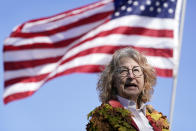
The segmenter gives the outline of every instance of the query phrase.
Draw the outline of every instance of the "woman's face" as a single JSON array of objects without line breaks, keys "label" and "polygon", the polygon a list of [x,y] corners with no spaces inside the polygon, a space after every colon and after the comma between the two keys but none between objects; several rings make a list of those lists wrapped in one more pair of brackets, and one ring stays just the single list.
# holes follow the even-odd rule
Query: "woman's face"
[{"label": "woman's face", "polygon": [[136,61],[131,58],[126,57],[122,57],[119,62],[119,66],[116,73],[115,78],[115,82],[114,82],[116,89],[117,87],[117,92],[119,96],[136,101],[139,95],[142,91],[144,87],[144,77],[142,68],[139,65]]}]

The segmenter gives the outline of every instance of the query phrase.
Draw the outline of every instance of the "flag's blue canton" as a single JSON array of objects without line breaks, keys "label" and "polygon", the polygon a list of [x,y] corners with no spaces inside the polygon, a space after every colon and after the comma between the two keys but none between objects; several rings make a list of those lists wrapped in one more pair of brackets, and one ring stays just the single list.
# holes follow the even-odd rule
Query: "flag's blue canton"
[{"label": "flag's blue canton", "polygon": [[153,17],[166,18],[174,18],[175,14],[176,4],[177,0],[114,0],[115,11],[113,15],[113,18],[116,18],[127,15],[137,15]]}]

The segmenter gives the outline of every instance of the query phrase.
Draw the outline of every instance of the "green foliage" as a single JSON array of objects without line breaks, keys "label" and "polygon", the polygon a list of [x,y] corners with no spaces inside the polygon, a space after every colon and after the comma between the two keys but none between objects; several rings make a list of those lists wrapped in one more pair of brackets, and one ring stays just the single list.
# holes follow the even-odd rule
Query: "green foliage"
[{"label": "green foliage", "polygon": [[[88,119],[90,119],[90,120],[86,127],[87,131],[136,131],[136,130],[132,125],[132,117],[133,117],[130,111],[123,108],[115,108],[108,104],[102,104],[102,105],[96,108],[88,114]],[[155,110],[151,105],[147,105],[146,109],[146,116],[151,126],[158,128],[163,131],[169,131],[169,124],[166,117],[162,113]]]},{"label": "green foliage", "polygon": [[88,114],[88,119],[90,119],[89,123],[87,125],[87,131],[136,131],[136,129],[131,125],[132,121],[131,116],[131,112],[125,109],[121,108],[113,108],[111,105],[107,104],[102,104],[102,105],[98,107],[92,111]]}]

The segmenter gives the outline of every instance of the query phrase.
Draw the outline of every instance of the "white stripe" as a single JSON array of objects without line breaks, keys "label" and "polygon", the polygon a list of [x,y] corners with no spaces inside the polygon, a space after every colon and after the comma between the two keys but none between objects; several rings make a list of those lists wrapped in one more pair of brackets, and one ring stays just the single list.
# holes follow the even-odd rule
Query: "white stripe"
[{"label": "white stripe", "polygon": [[155,56],[157,57],[153,56],[146,56],[148,63],[154,67],[156,67],[162,69],[173,69],[174,65],[173,60],[173,58],[167,58],[159,57]]},{"label": "white stripe", "polygon": [[5,52],[4,55],[4,62],[22,61],[29,60],[38,60],[40,59],[54,57],[61,56],[66,53],[66,48],[57,48],[55,49],[41,49],[31,50],[33,49],[24,50],[9,52]]},{"label": "white stripe", "polygon": [[113,56],[109,54],[97,53],[93,53],[95,54],[91,54],[84,56],[78,57],[62,65],[57,69],[57,73],[59,73],[71,68],[78,67],[76,66],[91,65],[103,65],[107,64],[111,59],[112,57]]},{"label": "white stripe", "polygon": [[[142,16],[132,15],[127,15],[129,16],[120,17],[122,18],[112,20],[108,25],[104,25],[104,29],[112,28],[113,26],[117,27],[115,26],[123,26],[138,27],[142,27],[154,29],[174,29],[174,26],[175,28],[177,23],[175,23],[173,19],[168,19],[154,18]],[[115,24],[118,23],[117,25]]]},{"label": "white stripe", "polygon": [[53,43],[64,40],[71,38],[73,38],[81,35],[87,32],[104,22],[106,20],[103,20],[96,22],[73,28],[70,29],[66,31],[57,33],[53,35],[44,37],[45,36],[36,37],[32,38],[28,38],[12,37],[8,38],[4,41],[4,45],[15,45],[13,46],[27,45],[35,43]]},{"label": "white stripe", "polygon": [[52,22],[47,23],[43,22],[45,23],[39,23],[41,22],[34,24],[36,23],[29,23],[25,24],[25,25],[22,30],[22,32],[27,32],[25,33],[31,32],[29,33],[35,32],[39,32],[51,30],[59,27],[69,25],[69,24],[80,20],[81,19],[87,18],[95,14],[111,11],[113,10],[113,3],[109,3],[111,4],[108,4],[104,6],[96,8],[92,10],[90,10],[81,14],[73,16],[59,20]]},{"label": "white stripe", "polygon": [[39,89],[43,83],[43,81],[35,83],[18,83],[10,86],[6,88],[5,89],[3,94],[3,98],[7,97],[8,96],[16,93],[20,93],[28,91],[35,91]]},{"label": "white stripe", "polygon": [[[57,73],[63,72],[63,71],[67,69],[72,68],[83,65],[104,65],[108,63],[111,59],[112,55],[108,54],[101,53],[97,53],[95,54],[90,54],[85,56],[79,57],[76,58],[64,64],[59,66],[57,70],[56,69],[57,64],[54,64],[44,65],[32,68],[27,69],[23,69],[10,71],[5,71],[5,80],[9,80],[15,78],[26,76],[33,76],[40,75],[45,73],[49,73],[53,71],[54,71]],[[147,58],[153,66],[164,69],[165,68],[169,69],[173,69],[173,65],[171,57],[170,59],[161,57],[150,56],[146,56]],[[53,73],[52,77],[54,75]]]}]

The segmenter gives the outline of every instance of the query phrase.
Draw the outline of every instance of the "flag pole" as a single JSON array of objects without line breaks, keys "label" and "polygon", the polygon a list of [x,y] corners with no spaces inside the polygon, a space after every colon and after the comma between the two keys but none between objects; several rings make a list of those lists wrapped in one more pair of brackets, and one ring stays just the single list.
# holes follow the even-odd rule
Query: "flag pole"
[{"label": "flag pole", "polygon": [[174,106],[175,104],[176,90],[177,84],[178,74],[180,59],[181,48],[182,42],[183,31],[184,25],[185,12],[186,6],[186,0],[183,0],[182,5],[182,11],[181,20],[179,32],[179,45],[177,50],[178,50],[176,66],[175,67],[176,71],[173,77],[173,86],[171,99],[170,108],[170,113],[169,117],[170,125],[170,130],[171,130],[173,119]]}]

